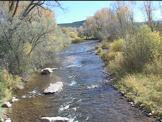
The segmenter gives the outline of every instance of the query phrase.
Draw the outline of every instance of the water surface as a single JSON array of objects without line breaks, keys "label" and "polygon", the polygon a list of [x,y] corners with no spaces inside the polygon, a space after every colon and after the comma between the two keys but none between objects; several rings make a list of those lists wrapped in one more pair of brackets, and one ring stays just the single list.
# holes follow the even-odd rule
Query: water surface
[{"label": "water surface", "polygon": [[[94,48],[98,42],[94,41],[90,41],[84,43],[71,45],[71,46],[65,49],[58,55],[56,65],[51,66],[51,68],[58,68],[52,74],[48,75],[39,75],[32,78],[29,81],[26,85],[25,89],[16,94],[21,100],[13,104],[11,118],[13,122],[40,122],[40,117],[54,117],[58,116],[65,117],[69,118],[71,122],[152,122],[154,119],[144,116],[142,112],[128,104],[125,99],[121,99],[121,95],[112,87],[104,83],[106,75],[103,71],[104,69],[104,64],[99,56],[94,54],[98,51]],[[54,94],[46,95],[43,94],[44,89],[49,86],[50,83],[54,83],[59,81],[62,81],[64,84],[63,90],[60,92]]]}]

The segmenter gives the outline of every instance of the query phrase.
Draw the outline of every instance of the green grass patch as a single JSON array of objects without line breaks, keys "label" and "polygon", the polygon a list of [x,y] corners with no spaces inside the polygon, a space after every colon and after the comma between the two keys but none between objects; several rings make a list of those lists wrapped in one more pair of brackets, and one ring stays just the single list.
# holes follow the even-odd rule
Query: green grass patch
[{"label": "green grass patch", "polygon": [[96,55],[100,55],[104,53],[103,52],[102,48],[98,48],[97,53],[96,51]]},{"label": "green grass patch", "polygon": [[133,75],[128,75],[121,79],[115,86],[119,91],[123,91],[127,94],[124,95],[131,99],[138,102],[139,103],[143,103],[149,112],[149,111],[153,111],[160,114],[162,111],[162,79],[162,75],[154,76],[156,75],[150,75],[148,76],[140,74],[131,74]]},{"label": "green grass patch", "polygon": [[7,70],[3,69],[1,72],[1,81],[2,79],[1,86],[1,100],[2,102],[6,102],[10,100],[11,100],[12,96],[13,89],[14,91],[20,83],[21,85],[21,77],[17,76],[19,75],[14,75],[10,74]]}]

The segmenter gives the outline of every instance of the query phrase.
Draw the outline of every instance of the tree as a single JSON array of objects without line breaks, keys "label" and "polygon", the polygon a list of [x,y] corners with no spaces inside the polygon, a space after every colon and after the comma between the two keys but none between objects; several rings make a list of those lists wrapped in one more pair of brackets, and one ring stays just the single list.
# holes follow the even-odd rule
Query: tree
[{"label": "tree", "polygon": [[112,10],[115,12],[117,21],[118,21],[118,28],[117,26],[118,30],[118,34],[120,38],[121,37],[125,39],[127,38],[125,36],[129,33],[129,29],[132,19],[132,13],[130,9],[125,5],[124,1],[116,1],[112,6]]},{"label": "tree", "polygon": [[[25,66],[23,65],[31,64],[25,60],[30,58],[32,53],[38,45],[39,45],[49,40],[49,35],[55,30],[56,26],[56,25],[53,20],[54,16],[53,12],[43,5],[45,1],[6,1],[1,4],[5,14],[2,17],[4,18],[4,22],[0,25],[0,29],[2,30],[0,34],[1,52],[1,56],[7,60],[9,64],[10,72],[18,74],[22,73],[25,68]],[[28,53],[25,52],[25,56],[23,51],[27,51]],[[25,48],[28,47],[28,49]]]},{"label": "tree", "polygon": [[149,22],[147,22],[152,31],[153,31],[154,27],[153,26],[153,18],[152,14],[154,9],[153,6],[153,1],[143,1],[144,9],[147,17],[147,21]]}]

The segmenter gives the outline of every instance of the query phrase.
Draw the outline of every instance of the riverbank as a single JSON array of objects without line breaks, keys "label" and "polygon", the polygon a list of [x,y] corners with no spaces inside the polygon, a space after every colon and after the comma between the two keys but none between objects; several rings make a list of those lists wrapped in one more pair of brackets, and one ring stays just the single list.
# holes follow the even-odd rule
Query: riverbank
[{"label": "riverbank", "polygon": [[[151,116],[155,118],[160,121],[162,120],[162,105],[161,107],[162,101],[162,88],[162,77],[161,73],[162,69],[161,64],[161,58],[156,58],[152,61],[150,61],[144,65],[143,63],[143,66],[138,62],[138,58],[142,60],[142,59],[137,56],[131,59],[136,52],[133,53],[133,50],[124,40],[120,39],[119,39],[112,42],[103,42],[98,45],[98,50],[100,47],[100,51],[104,46],[108,49],[105,53],[101,54],[102,60],[105,62],[106,66],[106,70],[117,80],[112,80],[110,83],[108,80],[108,84],[110,84],[118,90],[123,96],[127,98],[132,105],[140,109],[145,112],[146,116]],[[127,53],[125,48],[129,48],[128,49],[132,51],[132,52]],[[141,67],[137,64],[139,63]],[[141,55],[140,53],[139,56]],[[126,56],[129,55],[128,57]]]}]

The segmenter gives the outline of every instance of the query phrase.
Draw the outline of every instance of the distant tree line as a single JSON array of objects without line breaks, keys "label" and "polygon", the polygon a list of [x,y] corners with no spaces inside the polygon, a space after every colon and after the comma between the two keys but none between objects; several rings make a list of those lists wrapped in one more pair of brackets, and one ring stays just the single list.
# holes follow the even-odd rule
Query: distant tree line
[{"label": "distant tree line", "polygon": [[[83,25],[78,28],[79,36],[83,37],[84,36],[89,37],[93,37],[100,40],[106,40],[111,41],[115,39],[120,38],[126,39],[127,35],[131,33],[136,33],[134,32],[138,31],[139,27],[142,23],[135,22],[133,9],[136,7],[145,17],[146,22],[143,22],[146,24],[150,27],[152,31],[156,30],[161,32],[162,30],[162,21],[155,21],[155,17],[154,19],[153,16],[155,10],[159,10],[161,13],[162,15],[162,2],[154,1],[141,1],[141,5],[143,6],[138,6],[136,5],[136,1],[114,1],[109,8],[101,8],[103,9],[97,11],[94,15],[87,18]],[[156,2],[156,6],[155,4]]]}]

